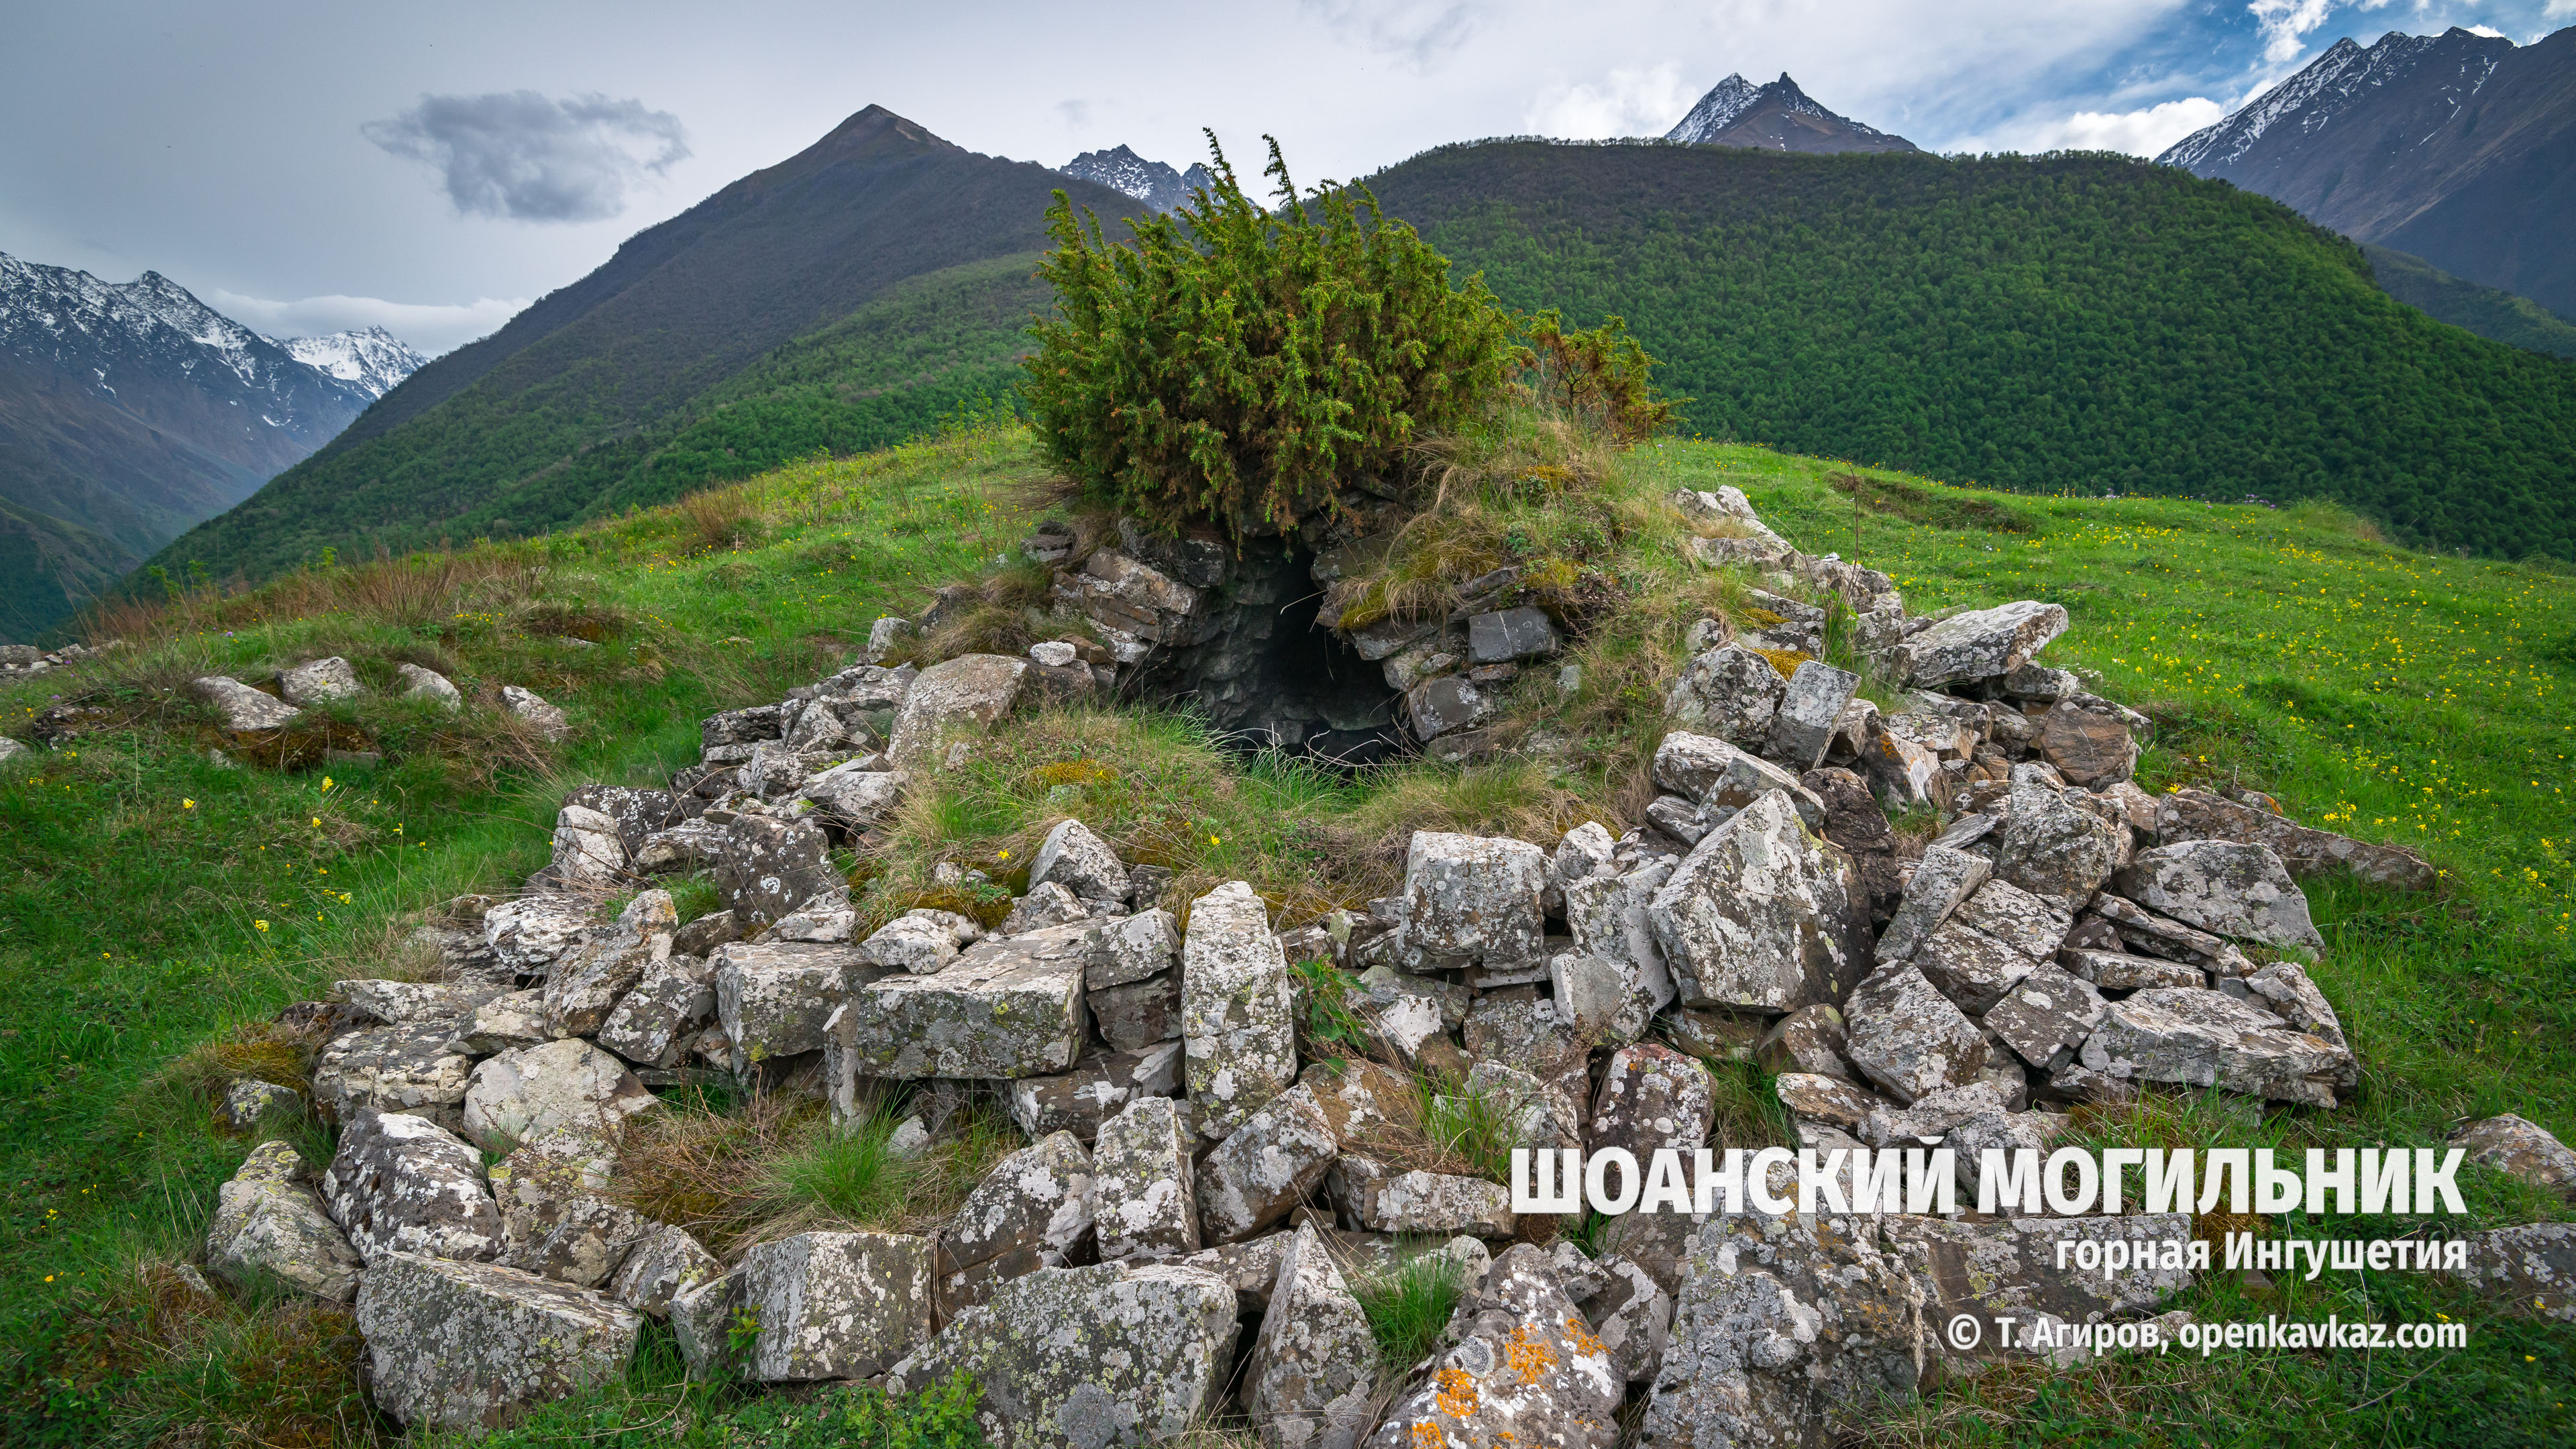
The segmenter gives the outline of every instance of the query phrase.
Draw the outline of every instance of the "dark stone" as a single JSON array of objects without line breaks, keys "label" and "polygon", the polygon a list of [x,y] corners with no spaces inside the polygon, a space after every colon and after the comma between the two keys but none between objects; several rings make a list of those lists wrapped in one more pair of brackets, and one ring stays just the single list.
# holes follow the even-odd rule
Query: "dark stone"
[{"label": "dark stone", "polygon": [[1825,809],[1824,837],[1849,855],[1858,871],[1873,923],[1888,920],[1902,894],[1900,866],[1895,853],[1897,841],[1882,807],[1861,777],[1845,768],[1829,767],[1807,771],[1799,782],[1818,797]]},{"label": "dark stone", "polygon": [[1554,653],[1562,644],[1553,623],[1542,610],[1527,606],[1472,616],[1468,621],[1470,663],[1494,664]]},{"label": "dark stone", "polygon": [[739,815],[728,826],[728,835],[715,870],[715,883],[726,905],[747,933],[763,928],[792,912],[817,893],[845,882],[828,860],[828,836],[812,823],[791,824],[767,817]]},{"label": "dark stone", "polygon": [[779,705],[765,705],[723,712],[703,719],[701,727],[702,746],[708,747],[735,744],[745,744],[781,738],[783,730],[782,711]]}]

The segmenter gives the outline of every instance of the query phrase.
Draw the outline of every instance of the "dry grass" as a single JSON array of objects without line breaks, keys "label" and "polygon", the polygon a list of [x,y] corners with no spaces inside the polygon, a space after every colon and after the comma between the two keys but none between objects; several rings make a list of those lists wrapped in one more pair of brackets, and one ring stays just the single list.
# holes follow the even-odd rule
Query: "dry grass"
[{"label": "dry grass", "polygon": [[684,496],[676,505],[685,530],[684,536],[694,544],[694,551],[715,551],[733,548],[760,515],[750,489],[742,484],[705,490]]},{"label": "dry grass", "polygon": [[872,1194],[873,1211],[840,1212],[814,1194],[810,1166],[844,1136],[821,1105],[809,1099],[764,1095],[733,1104],[673,1101],[668,1110],[643,1114],[628,1125],[610,1192],[651,1219],[683,1226],[720,1257],[730,1259],[749,1244],[808,1230],[857,1228],[919,1233],[946,1221],[998,1159],[1024,1143],[993,1102],[973,1102],[951,1117],[920,1157],[901,1164],[895,1190]]}]

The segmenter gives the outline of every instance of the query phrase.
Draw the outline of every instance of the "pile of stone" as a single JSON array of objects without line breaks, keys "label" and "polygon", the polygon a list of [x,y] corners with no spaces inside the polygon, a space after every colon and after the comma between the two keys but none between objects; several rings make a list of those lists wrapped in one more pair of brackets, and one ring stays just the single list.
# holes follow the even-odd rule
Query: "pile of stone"
[{"label": "pile of stone", "polygon": [[[223,729],[236,734],[250,734],[292,726],[309,708],[334,701],[359,697],[368,692],[348,660],[340,655],[308,660],[277,673],[272,691],[261,689],[229,676],[204,676],[191,681],[190,692],[215,711]],[[526,688],[510,684],[500,690],[503,707],[551,740],[568,738],[570,722],[563,711]],[[433,670],[407,662],[396,664],[402,698],[422,700],[452,713],[463,709],[463,697],[451,680]]]},{"label": "pile of stone", "polygon": [[[2031,658],[2066,621],[2040,603],[1915,622],[1879,588],[1875,636],[1918,692],[1884,715],[1807,653],[1804,616],[1778,609],[1758,639],[1711,630],[1675,690],[1650,823],[1619,835],[1589,822],[1550,842],[1418,832],[1397,894],[1313,924],[1280,923],[1240,880],[1185,899],[1077,819],[1053,827],[1003,921],[919,908],[865,930],[829,852],[882,826],[912,786],[964,760],[1062,662],[971,654],[922,669],[881,663],[902,627],[881,624],[866,659],[779,702],[707,718],[700,759],[661,789],[584,786],[562,804],[549,866],[450,949],[447,982],[351,981],[292,1015],[322,1043],[311,1092],[342,1133],[328,1165],[265,1142],[221,1193],[208,1267],[355,1304],[379,1404],[404,1423],[485,1427],[620,1371],[645,1320],[667,1320],[694,1366],[773,1384],[870,1379],[900,1390],[971,1372],[995,1443],[1105,1445],[1167,1439],[1233,1408],[1271,1445],[1614,1444],[1622,1405],[1642,1394],[1646,1443],[1818,1443],[1832,1413],[2002,1359],[1998,1318],[2089,1324],[2149,1317],[2188,1271],[2147,1261],[2108,1276],[2061,1264],[2061,1240],[2189,1238],[2188,1219],[1680,1214],[1619,1219],[1591,1257],[1519,1218],[1506,1185],[1403,1148],[1421,1071],[1485,1100],[1531,1148],[1839,1146],[2043,1146],[2067,1130],[2066,1108],[2167,1083],[2331,1108],[2357,1072],[2337,1015],[2300,964],[2320,946],[2292,870],[2407,871],[2369,848],[2212,795],[2145,796],[2129,779],[2143,722]],[[916,1107],[889,1147],[924,1151],[964,1095],[998,1096],[1027,1138],[929,1232],[807,1230],[714,1253],[678,1225],[647,1220],[615,1192],[622,1124],[696,1072],[817,1099],[848,1120],[907,1088]],[[1385,1373],[1352,1285],[1427,1250],[1457,1262],[1464,1299],[1426,1360]],[[1301,1058],[1294,962],[1338,965],[1379,1049],[1369,1062]],[[1713,1058],[1770,1064],[1797,1142],[1717,1142]],[[2576,1270],[2576,1238],[2518,1228],[2473,1259],[2500,1296]],[[2487,1127],[2478,1150],[2576,1183],[2576,1161],[2528,1124]],[[592,903],[679,870],[708,873],[722,908],[682,925],[668,892],[644,888],[609,922]],[[1916,860],[1901,860],[1882,800],[1937,808],[1948,827]],[[226,1106],[245,1125],[289,1089],[244,1081]],[[1754,556],[1800,578],[1856,576],[1784,548]],[[1942,1330],[1964,1313],[1988,1330],[1966,1349]],[[1702,542],[1768,551],[1750,527]]]},{"label": "pile of stone", "polygon": [[32,645],[18,644],[0,644],[0,681],[23,676],[31,676],[74,665],[99,656],[108,649],[121,647],[122,641],[113,641],[99,650],[76,643],[66,644],[54,650],[44,650]]}]

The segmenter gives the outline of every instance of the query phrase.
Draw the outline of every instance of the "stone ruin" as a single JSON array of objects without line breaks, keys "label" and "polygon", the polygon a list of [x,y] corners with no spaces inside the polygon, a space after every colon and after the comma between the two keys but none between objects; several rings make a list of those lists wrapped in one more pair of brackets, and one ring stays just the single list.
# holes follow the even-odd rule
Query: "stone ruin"
[{"label": "stone ruin", "polygon": [[[2068,619],[2045,602],[1912,618],[1884,575],[1790,549],[1730,490],[1682,500],[1738,526],[1693,548],[1768,575],[1756,632],[1704,625],[1671,695],[1647,821],[1621,835],[1589,822],[1549,842],[1419,832],[1398,893],[1314,923],[1276,921],[1242,881],[1184,900],[1076,819],[1055,825],[999,925],[923,908],[866,930],[828,853],[877,829],[909,790],[968,757],[1028,699],[1101,688],[1183,641],[1225,580],[1103,549],[1063,584],[1117,653],[1086,660],[1081,640],[889,669],[900,621],[881,623],[863,660],[780,701],[708,717],[700,759],[658,790],[587,785],[562,802],[549,867],[445,943],[444,982],[349,981],[288,1017],[322,1044],[311,1093],[341,1134],[329,1164],[267,1141],[223,1189],[205,1250],[210,1270],[354,1304],[378,1404],[406,1425],[489,1426],[621,1370],[646,1319],[668,1321],[693,1365],[776,1385],[859,1379],[912,1389],[964,1368],[984,1387],[984,1423],[997,1445],[1143,1444],[1238,1410],[1268,1446],[1613,1445],[1624,1405],[1643,1397],[1640,1443],[1702,1446],[1818,1444],[1839,1415],[2012,1357],[1993,1334],[1964,1349],[1941,1329],[1959,1315],[2078,1325],[2144,1321],[2191,1273],[2151,1261],[2109,1275],[2061,1266],[2060,1242],[2191,1237],[2187,1215],[1663,1214],[1616,1218],[1586,1252],[1517,1214],[1503,1183],[1412,1166],[1380,1146],[1424,1070],[1506,1108],[1525,1145],[1540,1148],[2046,1146],[2073,1131],[2072,1110],[2164,1085],[2332,1111],[2359,1079],[2353,1045],[2307,967],[2322,946],[2297,877],[2336,870],[2405,888],[2430,882],[2415,856],[2292,824],[2262,801],[2140,789],[2131,779],[2146,721],[2037,657]],[[615,1198],[620,1124],[701,1076],[819,1099],[846,1120],[901,1082],[919,1108],[891,1145],[916,1151],[967,1089],[997,1094],[1028,1138],[931,1232],[806,1230],[717,1253]],[[1473,734],[1492,717],[1481,668],[1545,657],[1554,633],[1509,607],[1357,638],[1419,741]],[[1463,1300],[1425,1360],[1384,1372],[1352,1284],[1434,1252],[1458,1264]],[[2543,1224],[2483,1235],[2469,1274],[2485,1291],[2575,1320],[2576,1229]],[[1292,962],[1342,967],[1382,1061],[1302,1060]],[[1718,1142],[1713,1063],[1751,1058],[1772,1072],[1795,1142]],[[1843,593],[1871,657],[1910,692],[1889,712],[1820,660],[1822,612],[1791,596],[1800,583]],[[2462,1138],[2485,1161],[2576,1192],[2576,1157],[2528,1122],[2501,1117]],[[648,887],[605,924],[589,903],[678,870],[710,873],[723,909],[681,924],[669,893]],[[1884,806],[1938,810],[1939,838],[1904,849]],[[225,1107],[245,1127],[288,1088],[242,1081]]]}]

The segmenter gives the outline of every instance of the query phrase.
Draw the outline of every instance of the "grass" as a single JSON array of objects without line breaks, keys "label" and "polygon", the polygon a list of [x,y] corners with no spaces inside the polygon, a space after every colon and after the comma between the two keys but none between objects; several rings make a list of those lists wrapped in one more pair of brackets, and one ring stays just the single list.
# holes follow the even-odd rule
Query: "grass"
[{"label": "grass", "polygon": [[1447,1253],[1434,1251],[1412,1257],[1381,1274],[1353,1278],[1349,1283],[1389,1369],[1406,1369],[1423,1359],[1437,1343],[1465,1290],[1464,1263]]},{"label": "grass", "polygon": [[[971,580],[983,613],[1024,609],[1026,579],[991,562],[1023,532],[1034,457],[1023,434],[997,430],[782,471],[743,485],[719,545],[680,508],[643,512],[556,537],[299,574],[247,596],[195,595],[104,623],[130,645],[97,664],[0,687],[0,723],[21,736],[58,704],[88,710],[88,732],[0,768],[0,1334],[0,1442],[365,1444],[390,1436],[358,1394],[352,1340],[325,1309],[257,1296],[171,1297],[169,1264],[197,1257],[214,1190],[253,1141],[215,1128],[212,1095],[235,1075],[302,1072],[302,1046],[264,1024],[341,976],[418,972],[411,925],[457,895],[505,892],[543,862],[555,804],[573,783],[653,784],[694,756],[700,715],[772,699],[843,664],[881,612],[915,617],[935,585]],[[2535,569],[2392,549],[2345,511],[2001,495],[1741,446],[1675,439],[1638,447],[1577,488],[1463,458],[1446,516],[1453,565],[1517,563],[1560,610],[1584,682],[1572,699],[1534,669],[1508,700],[1523,754],[1468,768],[1414,764],[1333,776],[1278,757],[1234,757],[1187,715],[1105,706],[1044,711],[907,803],[884,851],[853,863],[861,904],[881,915],[930,899],[943,860],[1011,884],[1054,821],[1077,815],[1131,856],[1177,872],[1175,900],[1242,877],[1292,926],[1392,890],[1412,828],[1505,831],[1541,841],[1578,820],[1634,821],[1662,698],[1690,622],[1742,606],[1747,581],[1684,560],[1670,490],[1737,485],[1784,535],[1894,573],[1916,613],[2037,596],[2065,604],[2075,624],[2047,654],[2157,721],[2141,783],[2263,788],[2300,820],[2424,850],[2445,875],[2423,896],[2318,879],[2308,889],[2329,949],[2316,973],[2364,1059],[2363,1087],[2344,1110],[2254,1115],[2186,1099],[2084,1124],[2107,1141],[2207,1133],[2236,1146],[2432,1145],[2459,1119],[2512,1109],[2576,1139],[2567,756],[2576,737],[2576,580]],[[2183,1302],[2209,1317],[2293,1307],[2470,1320],[2473,1347],[2444,1361],[2276,1354],[2114,1361],[2047,1379],[2001,1374],[1949,1389],[1867,1431],[1888,1443],[2562,1442],[2576,1331],[2500,1317],[2421,1280],[2282,1285],[2262,1301],[2215,1277]],[[1017,1137],[989,1111],[954,1124],[931,1165],[895,1171],[860,1132],[761,1103],[675,1093],[628,1150],[630,1196],[730,1247],[799,1222],[926,1222]],[[185,680],[219,670],[253,682],[318,653],[344,653],[379,688],[400,660],[449,670],[470,701],[454,718],[375,695],[322,715],[375,743],[377,767],[223,768]],[[731,1409],[686,1398],[653,1350],[530,1443],[665,1442]],[[1722,1136],[1776,1137],[1777,1103],[1751,1067],[1717,1072]],[[520,682],[568,709],[578,728],[564,747],[518,733],[488,701]],[[2567,1212],[2483,1173],[2455,1230]],[[327,1161],[328,1130],[290,1119],[262,1125]],[[2331,1221],[2273,1230],[2354,1234],[2385,1225]]]}]

